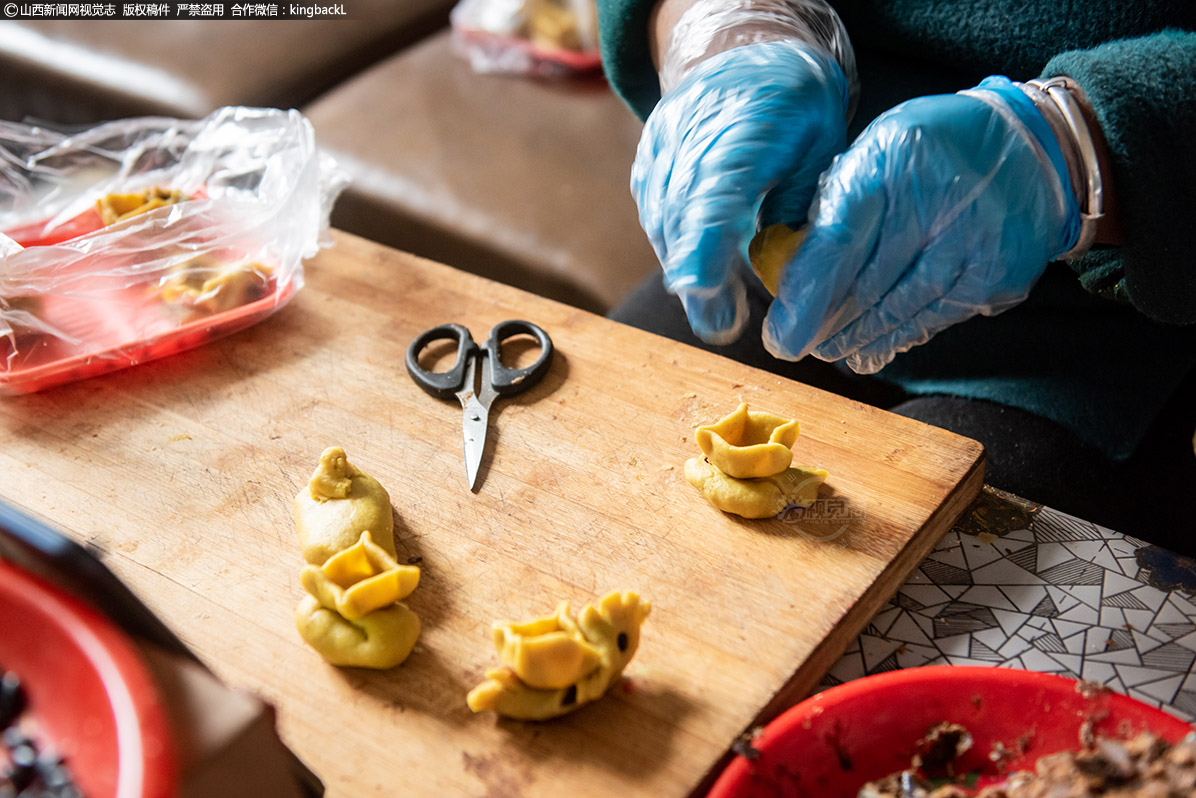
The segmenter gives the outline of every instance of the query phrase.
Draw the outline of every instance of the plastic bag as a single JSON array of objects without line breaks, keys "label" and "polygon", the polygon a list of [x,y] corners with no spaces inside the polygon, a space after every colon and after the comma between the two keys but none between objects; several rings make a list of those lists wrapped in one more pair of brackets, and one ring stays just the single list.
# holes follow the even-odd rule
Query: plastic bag
[{"label": "plastic bag", "polygon": [[468,58],[474,70],[483,73],[502,73],[549,77],[599,71],[601,67],[597,34],[597,12],[594,0],[460,0],[451,13],[454,46],[458,52]]},{"label": "plastic bag", "polygon": [[120,120],[72,134],[0,121],[0,381],[0,393],[24,393],[91,376],[191,348],[253,324],[283,306],[303,284],[302,261],[331,243],[328,214],[347,178],[331,159],[317,150],[311,124],[297,111],[226,107],[199,121],[149,117]]}]

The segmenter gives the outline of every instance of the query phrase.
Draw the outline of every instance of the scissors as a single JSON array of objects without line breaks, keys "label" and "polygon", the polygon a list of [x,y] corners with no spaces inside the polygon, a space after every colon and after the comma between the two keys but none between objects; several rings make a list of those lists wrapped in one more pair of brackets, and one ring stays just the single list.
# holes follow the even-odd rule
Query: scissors
[{"label": "scissors", "polygon": [[[511,396],[527,390],[540,381],[550,368],[554,350],[552,340],[542,328],[531,322],[520,320],[507,320],[494,325],[482,349],[475,343],[468,329],[456,323],[438,325],[423,332],[412,341],[406,353],[406,368],[413,381],[426,392],[438,398],[457,397],[464,411],[463,430],[466,473],[470,491],[474,489],[485,445],[489,408],[497,396]],[[501,358],[501,343],[521,333],[537,338],[541,353],[533,364],[525,368],[513,369],[503,365]],[[430,372],[418,364],[419,355],[428,344],[440,340],[454,340],[458,343],[454,366],[444,372]],[[479,360],[481,365],[481,383],[476,380]]]}]

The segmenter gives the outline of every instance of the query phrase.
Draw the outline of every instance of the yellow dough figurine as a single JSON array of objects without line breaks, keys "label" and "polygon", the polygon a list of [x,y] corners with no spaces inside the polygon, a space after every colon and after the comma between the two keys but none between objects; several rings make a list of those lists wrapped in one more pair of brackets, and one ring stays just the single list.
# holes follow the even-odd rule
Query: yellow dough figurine
[{"label": "yellow dough figurine", "polygon": [[358,543],[332,556],[322,566],[306,565],[301,573],[301,583],[309,594],[320,599],[322,604],[331,608],[347,620],[358,620],[374,610],[381,609],[405,598],[412,593],[418,584],[420,573],[418,566],[400,565],[385,550],[373,543],[371,532],[362,532]]},{"label": "yellow dough figurine", "polygon": [[180,191],[155,186],[151,188],[136,192],[106,195],[96,201],[95,207],[104,225],[109,225],[155,209],[180,202],[183,198]]},{"label": "yellow dough figurine", "polygon": [[419,619],[406,605],[399,603],[370,613],[352,623],[320,603],[319,599],[309,595],[302,600],[296,612],[296,625],[303,639],[332,665],[384,669],[400,665],[410,653],[420,633]]},{"label": "yellow dough figurine", "polygon": [[746,403],[741,403],[736,410],[713,425],[701,426],[695,430],[695,441],[712,464],[728,475],[737,478],[768,477],[784,471],[792,461],[792,448],[798,437],[800,429],[797,420],[788,420],[766,412],[750,411]]},{"label": "yellow dough figurine", "polygon": [[306,564],[299,577],[307,594],[296,609],[296,626],[302,638],[326,660],[335,665],[388,669],[402,663],[413,649],[421,628],[418,617],[401,602],[419,585],[420,568],[397,563],[393,539],[393,518],[388,494],[377,481],[349,463],[342,448],[326,448],[309,483],[296,495],[294,517]]},{"label": "yellow dough figurine", "polygon": [[156,291],[163,302],[183,307],[202,314],[221,313],[261,299],[269,293],[272,269],[258,262],[222,261],[212,255],[202,255],[175,266],[161,281]]},{"label": "yellow dough figurine", "polygon": [[684,470],[687,479],[715,508],[751,519],[769,518],[792,506],[807,508],[815,502],[820,485],[829,477],[824,469],[790,465],[799,431],[798,423],[767,413],[749,410],[747,403],[741,403],[735,411],[714,424],[696,428],[695,438],[704,456],[686,461]]},{"label": "yellow dough figurine", "polygon": [[319,463],[307,485],[299,491],[294,501],[294,520],[304,558],[310,564],[321,565],[332,555],[358,542],[362,531],[370,531],[374,542],[392,558],[396,557],[393,540],[393,518],[389,495],[377,480],[352,465],[341,447],[328,447],[321,455]]},{"label": "yellow dough figurine", "polygon": [[621,674],[636,652],[640,637],[640,627],[650,612],[651,604],[634,593],[613,591],[594,604],[586,604],[574,619],[567,601],[561,604],[555,614],[520,623],[494,624],[494,642],[503,666],[485,671],[486,680],[468,693],[467,704],[474,712],[493,711],[505,717],[522,720],[544,720],[565,714],[602,696]]},{"label": "yellow dough figurine", "polygon": [[803,467],[790,467],[778,474],[767,477],[744,479],[730,477],[716,468],[706,458],[693,458],[685,462],[684,472],[687,479],[715,508],[750,519],[771,518],[790,506],[808,508],[816,501],[819,488],[828,477],[828,472],[822,469]]}]

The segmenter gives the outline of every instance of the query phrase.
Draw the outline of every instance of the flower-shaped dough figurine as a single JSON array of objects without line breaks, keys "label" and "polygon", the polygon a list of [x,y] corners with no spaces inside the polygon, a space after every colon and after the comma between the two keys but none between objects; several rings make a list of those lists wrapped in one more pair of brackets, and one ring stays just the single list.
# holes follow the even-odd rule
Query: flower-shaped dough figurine
[{"label": "flower-shaped dough figurine", "polygon": [[494,642],[503,666],[486,671],[486,680],[468,694],[467,703],[474,712],[491,710],[506,717],[525,720],[543,720],[564,714],[601,697],[620,675],[637,650],[640,637],[640,628],[652,606],[632,591],[608,593],[595,604],[586,604],[574,620],[567,602],[562,602],[555,614],[521,623],[494,624]]},{"label": "flower-shaped dough figurine", "polygon": [[418,617],[401,602],[418,584],[420,572],[417,567],[397,563],[393,539],[393,517],[388,494],[376,480],[350,464],[342,448],[332,446],[324,451],[314,475],[294,499],[294,517],[306,564],[299,577],[307,594],[298,606],[295,619],[300,636],[326,660],[335,665],[381,668],[390,668],[403,662],[413,649],[421,628]]},{"label": "flower-shaped dough figurine", "polygon": [[494,628],[494,641],[501,663],[510,668],[526,686],[543,689],[561,689],[573,684],[595,669],[600,663],[601,653],[597,647],[586,640],[571,615],[568,602],[562,602],[555,614],[521,623],[497,624]]},{"label": "flower-shaped dough figurine", "polygon": [[800,429],[798,421],[785,419],[769,413],[749,410],[747,403],[741,403],[737,409],[714,424],[698,427],[695,432],[695,439],[699,447],[714,466],[729,476],[742,479],[772,476],[785,470],[792,462],[792,448],[798,437]]},{"label": "flower-shaped dough figurine", "polygon": [[772,517],[791,506],[806,508],[814,504],[820,486],[829,475],[824,469],[790,465],[793,455],[792,448],[799,434],[798,422],[750,409],[742,402],[735,411],[714,424],[697,428],[695,438],[705,457],[689,459],[685,464],[685,477],[714,506],[721,510],[752,519]]},{"label": "flower-shaped dough figurine", "polygon": [[419,568],[400,564],[372,541],[370,532],[365,531],[355,545],[332,556],[322,566],[306,565],[301,574],[301,583],[308,594],[296,610],[296,625],[303,639],[332,664],[379,668],[389,668],[401,663],[410,653],[420,633],[419,618],[400,602],[414,590],[419,581]]},{"label": "flower-shaped dough figurine", "polygon": [[322,566],[306,565],[301,574],[301,583],[308,593],[322,600],[324,604],[348,620],[357,620],[372,611],[386,607],[407,597],[418,585],[420,570],[417,566],[399,564],[383,549],[372,541],[371,532],[362,532],[359,543],[332,556]]}]

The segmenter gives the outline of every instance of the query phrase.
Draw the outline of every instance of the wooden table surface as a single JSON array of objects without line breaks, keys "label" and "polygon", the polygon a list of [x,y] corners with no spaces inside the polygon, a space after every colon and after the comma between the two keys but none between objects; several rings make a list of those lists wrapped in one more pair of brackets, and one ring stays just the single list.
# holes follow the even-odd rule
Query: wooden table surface
[{"label": "wooden table surface", "polygon": [[[307,284],[286,307],[256,326],[199,349],[39,394],[0,399],[0,496],[100,549],[111,568],[223,679],[275,703],[283,741],[322,779],[330,796],[385,794],[486,795],[687,795],[706,786],[735,738],[804,696],[971,500],[983,481],[983,450],[972,441],[356,238],[337,233],[335,245],[307,263]],[[332,668],[301,641],[293,625],[302,563],[291,519],[292,500],[328,445],[338,445],[391,493],[399,558],[421,557],[422,581],[408,601],[425,630],[409,661],[390,671]],[[579,606],[613,589],[634,589],[653,602],[637,657],[608,697],[558,721],[522,724],[468,711],[464,696],[496,662],[489,623],[544,615],[565,598]],[[463,323],[482,341],[492,325],[506,318],[528,318],[549,330],[558,351],[551,372],[530,392],[496,404],[478,493],[466,490],[458,403],[429,398],[409,380],[402,365],[406,346],[422,329],[448,320]],[[821,515],[748,522],[712,509],[683,479],[683,461],[697,453],[691,429],[729,413],[740,401],[802,422],[794,462],[829,469]]]}]

